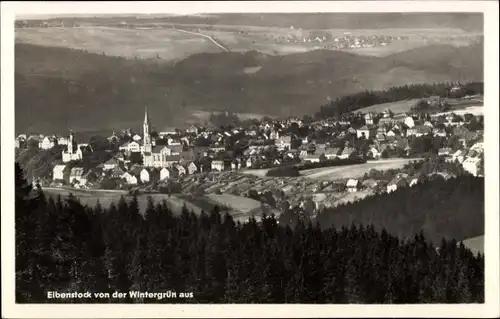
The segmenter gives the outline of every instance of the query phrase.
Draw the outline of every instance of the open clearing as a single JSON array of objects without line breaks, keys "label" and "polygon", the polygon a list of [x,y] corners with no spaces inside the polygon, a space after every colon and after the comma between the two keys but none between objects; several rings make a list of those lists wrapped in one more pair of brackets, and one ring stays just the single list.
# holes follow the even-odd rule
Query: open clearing
[{"label": "open clearing", "polygon": [[484,253],[484,235],[476,237],[475,237],[464,240],[463,239],[463,244],[473,252],[476,253]]},{"label": "open clearing", "polygon": [[[235,113],[241,121],[242,120],[255,119],[259,119],[259,120],[265,117],[269,117],[272,118],[275,116],[265,115],[267,114],[247,113]],[[216,114],[221,112],[214,111],[214,112],[205,111],[198,110],[191,112],[191,115],[197,118],[202,121],[207,121],[209,120],[212,113]]]},{"label": "open clearing", "polygon": [[370,112],[375,113],[380,113],[387,109],[391,110],[395,115],[409,112],[413,106],[417,104],[420,99],[413,99],[409,100],[406,100],[394,102],[378,104],[359,109],[357,112],[361,112],[366,113]]},{"label": "open clearing", "polygon": [[136,57],[145,58],[160,58],[166,60],[182,59],[192,54],[205,52],[212,53],[222,52],[221,48],[217,47],[210,39],[194,34],[184,33],[171,29],[153,29],[149,30],[99,27],[76,27],[74,28],[36,28],[16,29],[15,34],[17,42],[46,46],[64,47],[74,49],[80,49],[95,53],[132,58]]},{"label": "open clearing", "polygon": [[[246,222],[250,217],[254,216],[256,220],[259,220],[262,215],[263,211],[261,203],[258,201],[253,199],[235,195],[227,194],[211,194],[206,197],[224,206],[232,208],[232,215],[235,221]],[[276,209],[268,208],[266,213],[268,214],[274,213],[276,217],[279,217],[280,211]]]},{"label": "open clearing", "polygon": [[326,45],[335,43],[332,41],[321,43],[284,42],[283,39],[291,35],[300,39],[306,37],[315,32],[327,33],[333,36],[344,36],[347,32],[353,36],[390,35],[412,36],[411,40],[394,42],[387,45],[369,48],[345,49],[345,51],[362,55],[383,56],[429,44],[419,38],[423,35],[437,37],[447,37],[451,34],[469,36],[475,36],[457,29],[385,29],[363,30],[303,30],[284,28],[242,26],[204,25],[186,25],[179,24],[180,28],[175,30],[170,24],[158,24],[157,27],[142,28],[138,26],[134,28],[126,28],[95,26],[39,28],[19,28],[15,30],[16,41],[38,45],[62,47],[85,50],[95,53],[133,58],[176,60],[185,58],[190,55],[203,52],[214,53],[225,51],[244,52],[253,50],[269,54],[287,54],[311,51],[317,49],[324,49]]},{"label": "open clearing", "polygon": [[453,110],[453,111],[438,113],[434,115],[436,116],[445,115],[453,113],[462,116],[468,113],[473,115],[476,116],[484,116],[484,106],[471,106],[469,107],[464,108],[466,109],[458,110]]},{"label": "open clearing", "polygon": [[350,178],[359,178],[370,171],[371,169],[384,170],[400,168],[412,161],[417,161],[420,159],[410,158],[409,159],[403,158],[399,158],[397,159],[389,159],[373,161],[366,162],[368,163],[343,166],[328,167],[311,169],[301,171],[302,175],[308,178],[326,180],[334,180]]}]

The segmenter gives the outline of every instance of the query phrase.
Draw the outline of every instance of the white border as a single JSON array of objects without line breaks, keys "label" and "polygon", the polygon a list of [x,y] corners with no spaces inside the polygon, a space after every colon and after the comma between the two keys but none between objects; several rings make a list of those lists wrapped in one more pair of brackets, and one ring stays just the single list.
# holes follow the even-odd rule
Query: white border
[{"label": "white border", "polygon": [[[119,4],[107,2],[83,2],[1,2],[1,9],[1,73],[1,128],[2,188],[2,318],[71,318],[86,317],[109,318],[117,317],[128,318],[151,317],[216,317],[220,318],[239,317],[389,317],[496,317],[500,316],[499,297],[499,260],[498,149],[498,87],[499,83],[498,66],[498,1],[352,1],[303,1],[201,2],[124,2]],[[184,14],[221,12],[484,12],[485,56],[485,98],[486,114],[485,118],[486,188],[485,208],[486,212],[485,247],[486,272],[484,305],[293,305],[65,305],[14,305],[14,193],[12,164],[14,160],[14,77],[13,22],[15,16],[30,18],[34,15],[83,14],[109,14],[173,13]]]}]

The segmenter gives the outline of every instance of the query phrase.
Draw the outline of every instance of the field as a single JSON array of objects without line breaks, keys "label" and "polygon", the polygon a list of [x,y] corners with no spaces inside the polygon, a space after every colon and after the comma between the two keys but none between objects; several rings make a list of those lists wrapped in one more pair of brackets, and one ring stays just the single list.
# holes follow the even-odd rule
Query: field
[{"label": "field", "polygon": [[371,169],[384,170],[400,168],[409,162],[419,160],[417,159],[385,159],[387,160],[368,161],[367,163],[354,165],[331,167],[318,168],[301,171],[302,175],[308,178],[326,180],[334,180],[350,178],[359,178],[370,171]]},{"label": "field", "polygon": [[16,42],[48,46],[63,47],[86,50],[92,53],[104,53],[111,56],[122,56],[128,58],[133,58],[137,57],[149,59],[158,57],[164,60],[173,60],[182,59],[190,55],[203,52],[214,53],[223,51],[208,39],[195,35],[179,32],[172,29],[154,29],[150,30],[101,27],[79,27],[77,28],[36,28],[16,29]]},{"label": "field", "polygon": [[[480,99],[449,99],[448,102],[453,109],[452,111],[435,114],[436,116],[449,114],[450,113],[456,113],[454,114],[462,115],[466,113],[470,113],[474,115],[484,115],[484,109],[482,105],[477,105],[482,103]],[[395,115],[409,112],[413,106],[414,106],[418,103],[419,99],[413,99],[409,100],[406,100],[394,102],[378,104],[356,110],[365,113],[371,112],[376,113],[380,113],[387,109],[391,110]]]},{"label": "field", "polygon": [[[122,195],[129,201],[132,197],[127,194],[127,192],[115,191],[91,191],[47,188],[43,191],[54,197],[60,195],[64,198],[70,193],[79,198],[81,203],[85,205],[94,206],[98,200],[103,208],[108,208],[111,203],[117,203]],[[158,194],[145,194],[138,196],[139,207],[141,212],[144,212],[147,206],[147,200],[148,196],[152,197],[155,203],[159,203],[163,200],[167,200],[167,206],[175,213],[180,213],[184,203],[188,209],[193,211],[198,214],[201,212],[201,208],[174,195],[169,197],[168,195]]]},{"label": "field", "polygon": [[450,112],[445,112],[434,114],[437,116],[442,115],[446,115],[452,113],[463,116],[463,115],[468,113],[473,115],[476,116],[484,116],[484,106],[469,106],[471,107],[466,107],[465,109],[449,111]]},{"label": "field", "polygon": [[252,175],[259,177],[265,177],[267,173],[270,169],[245,169],[241,171],[242,173]]},{"label": "field", "polygon": [[[267,114],[247,113],[235,113],[241,121],[242,120],[255,119],[259,119],[259,120],[266,116],[271,117],[271,118],[276,116],[265,115]],[[209,120],[212,113],[218,113],[216,112],[202,111],[196,110],[198,111],[192,111],[191,116],[195,117],[200,121],[204,122]]]},{"label": "field", "polygon": [[475,237],[464,240],[463,243],[465,246],[475,253],[484,253],[484,235],[476,237]]},{"label": "field", "polygon": [[[258,220],[263,213],[261,204],[259,201],[241,196],[234,195],[228,194],[211,194],[206,196],[216,202],[220,204],[231,208],[235,212],[231,215],[235,218],[235,220],[243,222],[253,215]],[[278,210],[274,209],[270,209],[268,213],[269,215],[272,211],[276,216],[280,216]]]},{"label": "field", "polygon": [[[36,28],[16,28],[16,41],[45,46],[53,46],[87,50],[93,53],[104,53],[111,56],[121,56],[129,58],[137,57],[147,59],[178,60],[193,54],[204,52],[220,52],[224,50],[204,35],[211,37],[223,46],[234,52],[244,52],[253,50],[269,54],[289,54],[325,48],[329,44],[333,44],[333,41],[318,43],[286,42],[285,37],[292,36],[301,39],[309,36],[313,33],[329,34],[333,36],[343,36],[347,34],[355,36],[370,36],[374,35],[397,36],[410,36],[409,40],[395,42],[385,46],[358,48],[354,50],[348,49],[343,50],[363,55],[383,56],[426,45],[432,42],[422,40],[420,36],[435,38],[435,42],[463,45],[469,44],[469,40],[453,40],[453,36],[464,37],[473,37],[478,33],[470,33],[457,29],[373,29],[351,30],[338,29],[308,30],[284,28],[228,25],[214,25],[216,26],[186,24],[176,25],[179,30],[172,29],[172,24],[164,23],[159,23],[155,26],[141,27],[137,25],[133,28],[126,28],[95,26]],[[189,33],[195,31],[200,34]]]}]

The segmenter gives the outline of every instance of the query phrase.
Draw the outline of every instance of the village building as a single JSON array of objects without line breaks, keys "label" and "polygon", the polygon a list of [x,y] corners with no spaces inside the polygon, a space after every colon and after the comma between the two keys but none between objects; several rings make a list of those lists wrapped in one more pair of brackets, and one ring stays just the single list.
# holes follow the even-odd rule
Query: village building
[{"label": "village building", "polygon": [[127,184],[132,185],[136,185],[138,184],[138,180],[137,176],[136,176],[130,172],[125,172],[121,177]]},{"label": "village building", "polygon": [[118,166],[119,163],[117,159],[113,157],[106,161],[103,166],[103,170],[111,170]]},{"label": "village building", "polygon": [[45,136],[39,143],[39,148],[45,150],[52,149],[53,147],[57,145],[57,139],[58,138],[54,137]]},{"label": "village building", "polygon": [[357,192],[361,186],[361,184],[359,180],[355,179],[349,179],[346,184],[346,188],[348,192]]},{"label": "village building", "polygon": [[291,143],[291,137],[289,136],[283,136],[281,137],[275,141],[275,144],[278,150],[285,150],[290,149]]},{"label": "village building", "polygon": [[77,183],[81,185],[85,185],[87,182],[87,181],[84,176],[84,168],[82,167],[73,167],[70,172],[69,180],[70,184]]},{"label": "village building", "polygon": [[81,145],[76,144],[75,138],[73,132],[70,132],[70,135],[69,140],[67,145],[67,149],[62,152],[62,159],[63,163],[66,163],[71,161],[75,161],[82,160],[83,158],[83,154],[82,150]]},{"label": "village building", "polygon": [[479,172],[479,168],[480,162],[481,161],[480,157],[468,157],[462,162],[462,166],[464,170],[468,172],[474,176],[477,176]]},{"label": "village building", "polygon": [[387,193],[390,193],[397,190],[398,189],[408,186],[408,183],[404,177],[400,176],[396,176],[394,179],[389,182],[386,188],[387,189]]},{"label": "village building", "polygon": [[53,169],[53,180],[64,180],[64,171],[66,167],[66,165],[55,165]]}]

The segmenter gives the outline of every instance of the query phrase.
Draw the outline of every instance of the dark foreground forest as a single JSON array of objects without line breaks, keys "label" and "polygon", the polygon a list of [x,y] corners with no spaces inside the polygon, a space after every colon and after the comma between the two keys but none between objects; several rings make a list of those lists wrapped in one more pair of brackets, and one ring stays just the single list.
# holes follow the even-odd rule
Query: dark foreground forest
[{"label": "dark foreground forest", "polygon": [[[229,215],[222,216],[217,210],[199,215],[184,210],[180,216],[174,216],[164,203],[150,203],[144,217],[140,214],[136,198],[127,204],[124,199],[108,208],[82,206],[76,198],[46,198],[42,191],[31,188],[24,178],[21,168],[16,163],[16,300],[20,303],[106,303],[110,302],[207,303],[484,303],[484,255],[474,256],[470,250],[453,240],[443,240],[435,247],[428,242],[422,233],[403,241],[391,235],[383,229],[376,231],[374,226],[349,226],[325,228],[300,222],[293,228],[279,226],[274,216],[264,218],[259,224],[253,219],[244,224],[235,223]],[[176,292],[178,298],[161,298],[151,295],[146,298],[97,298],[47,299],[48,291],[67,292],[124,292],[134,291],[149,292]],[[187,293],[187,297],[180,297],[180,293]]]}]

